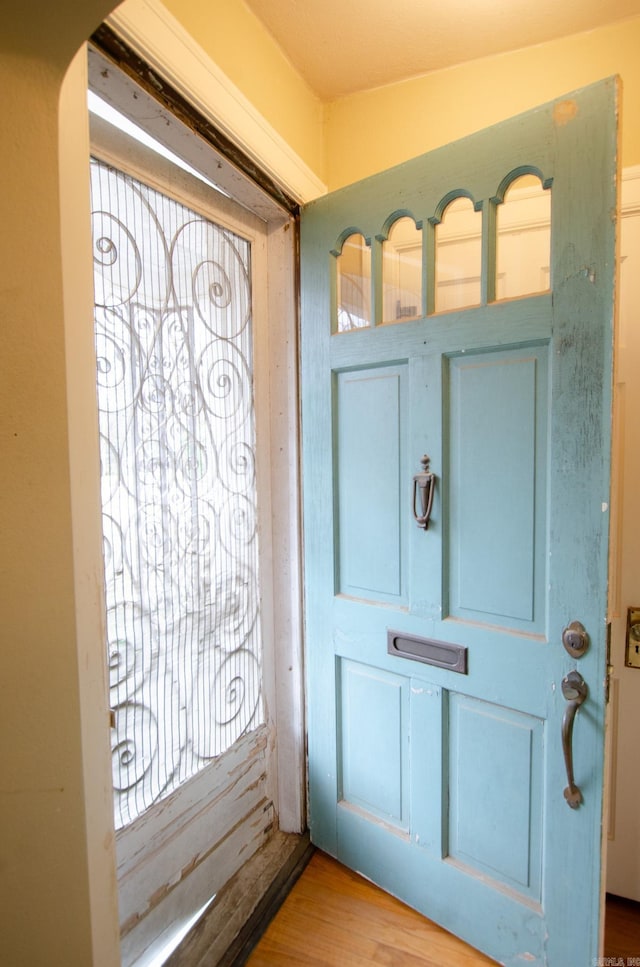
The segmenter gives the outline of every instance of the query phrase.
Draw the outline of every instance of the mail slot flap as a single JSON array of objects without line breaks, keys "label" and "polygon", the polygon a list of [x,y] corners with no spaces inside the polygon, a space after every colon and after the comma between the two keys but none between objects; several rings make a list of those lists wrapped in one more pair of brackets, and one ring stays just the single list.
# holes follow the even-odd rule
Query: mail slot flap
[{"label": "mail slot flap", "polygon": [[388,653],[396,656],[415,660],[431,665],[444,668],[463,674],[467,674],[467,648],[463,646],[388,630],[387,635],[387,649]]}]

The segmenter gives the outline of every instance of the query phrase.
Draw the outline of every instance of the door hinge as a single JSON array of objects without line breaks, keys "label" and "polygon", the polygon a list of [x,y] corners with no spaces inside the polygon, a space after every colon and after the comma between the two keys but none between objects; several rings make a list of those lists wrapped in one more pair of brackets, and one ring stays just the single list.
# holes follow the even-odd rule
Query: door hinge
[{"label": "door hinge", "polygon": [[606,672],[604,685],[605,695],[605,702],[609,704],[610,694],[611,678],[613,670],[613,666],[611,663],[611,622],[608,622],[606,628]]}]

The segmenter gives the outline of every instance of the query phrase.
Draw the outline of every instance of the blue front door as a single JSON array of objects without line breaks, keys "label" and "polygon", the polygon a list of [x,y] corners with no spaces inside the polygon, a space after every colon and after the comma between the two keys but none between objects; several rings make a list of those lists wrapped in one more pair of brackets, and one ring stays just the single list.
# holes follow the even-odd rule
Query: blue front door
[{"label": "blue front door", "polygon": [[[606,81],[321,199],[304,209],[302,220],[302,395],[310,822],[313,842],[503,964],[587,965],[598,955],[605,691],[612,335],[616,193],[616,81]],[[496,213],[512,180],[526,173],[551,193],[551,237],[548,291],[515,299],[497,300]],[[456,197],[469,199],[481,222],[477,306],[436,312],[434,254],[441,215]],[[409,218],[420,242],[420,291],[388,321],[385,290],[405,283],[385,280],[385,246],[398,220]],[[431,518],[426,529],[415,522],[422,512],[419,471],[424,453],[436,478]],[[589,691],[581,706],[576,683],[564,681],[570,672],[578,673]],[[563,639],[563,630],[579,620],[588,638],[575,628]]]}]

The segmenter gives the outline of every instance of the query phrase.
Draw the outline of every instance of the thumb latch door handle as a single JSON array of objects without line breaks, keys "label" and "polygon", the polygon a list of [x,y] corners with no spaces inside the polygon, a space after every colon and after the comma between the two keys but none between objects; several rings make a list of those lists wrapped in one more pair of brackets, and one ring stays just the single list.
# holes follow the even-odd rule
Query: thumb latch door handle
[{"label": "thumb latch door handle", "polygon": [[572,741],[573,728],[576,712],[588,695],[588,687],[580,674],[574,670],[569,673],[562,681],[561,686],[563,695],[568,704],[565,709],[562,722],[562,741],[568,784],[564,791],[564,796],[570,808],[577,809],[582,802],[582,794],[574,780]]}]

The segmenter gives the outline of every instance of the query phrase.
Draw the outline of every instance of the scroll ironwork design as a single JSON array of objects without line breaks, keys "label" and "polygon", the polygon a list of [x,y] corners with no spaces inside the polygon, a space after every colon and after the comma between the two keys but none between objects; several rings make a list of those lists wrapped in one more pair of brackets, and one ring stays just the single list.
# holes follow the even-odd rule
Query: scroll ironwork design
[{"label": "scroll ironwork design", "polygon": [[250,243],[139,181],[100,162],[92,161],[92,186],[95,319],[110,700],[115,713],[112,747],[116,828],[126,825],[263,721],[255,487],[255,441],[252,381]]}]

